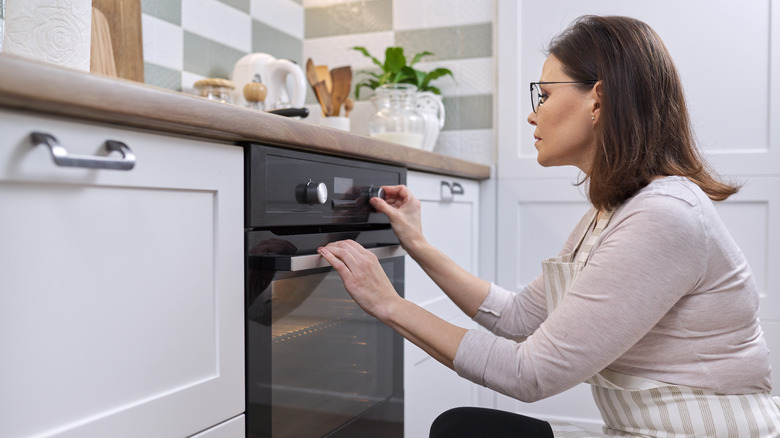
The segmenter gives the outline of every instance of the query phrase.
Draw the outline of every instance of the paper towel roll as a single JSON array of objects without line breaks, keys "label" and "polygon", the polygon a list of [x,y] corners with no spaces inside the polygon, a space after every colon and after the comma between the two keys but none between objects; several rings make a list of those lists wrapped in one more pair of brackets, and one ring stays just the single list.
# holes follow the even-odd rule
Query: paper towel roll
[{"label": "paper towel roll", "polygon": [[5,27],[3,51],[41,60],[58,65],[90,71],[91,10],[92,0],[6,0]]}]

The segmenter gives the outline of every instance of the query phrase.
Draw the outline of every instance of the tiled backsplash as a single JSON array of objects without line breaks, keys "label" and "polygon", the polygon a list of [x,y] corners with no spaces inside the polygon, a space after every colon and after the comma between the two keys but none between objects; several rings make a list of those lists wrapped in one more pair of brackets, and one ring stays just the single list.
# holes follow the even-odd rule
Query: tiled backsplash
[{"label": "tiled backsplash", "polygon": [[[442,91],[446,112],[446,123],[433,151],[486,164],[494,164],[495,144],[493,108],[495,85],[494,42],[495,0],[304,0],[305,20],[305,34],[303,44],[303,59],[312,58],[316,64],[334,67],[350,64],[355,72],[375,67],[369,59],[350,47],[364,45],[373,56],[383,59],[387,46],[402,46],[407,55],[427,50],[436,55],[424,58],[417,66],[423,71],[445,66],[453,71],[455,79],[448,77],[438,79],[433,83]],[[360,101],[351,117],[352,131],[366,135],[368,119],[373,112],[372,104],[368,101]],[[319,116],[316,104],[311,107],[313,119]]]},{"label": "tiled backsplash", "polygon": [[[494,113],[495,75],[494,42],[495,0],[141,0],[146,83],[170,89],[188,91],[194,82],[205,77],[229,77],[236,62],[247,53],[264,52],[279,58],[287,58],[301,65],[310,57],[319,65],[337,66],[351,65],[355,72],[374,67],[370,60],[350,47],[363,46],[382,60],[387,46],[402,46],[408,55],[426,50],[435,53],[418,64],[423,71],[443,66],[453,71],[455,78],[442,77],[433,83],[441,89],[447,114],[445,125],[437,143],[436,152],[493,165],[495,156]],[[368,119],[374,110],[369,100],[358,101],[351,116],[352,132],[366,134]],[[320,116],[319,108],[310,90],[307,103],[312,115],[305,122],[316,124]],[[2,31],[4,2],[26,0],[0,0],[0,36]]]}]

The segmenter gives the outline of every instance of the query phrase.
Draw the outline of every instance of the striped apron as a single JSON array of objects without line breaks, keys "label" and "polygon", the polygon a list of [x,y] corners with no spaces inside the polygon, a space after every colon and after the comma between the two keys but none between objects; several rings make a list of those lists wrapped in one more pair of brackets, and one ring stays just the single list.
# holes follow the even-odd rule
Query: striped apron
[{"label": "striped apron", "polygon": [[[603,434],[588,432],[568,424],[551,422],[556,437],[598,437],[602,436],[690,438],[708,437],[753,438],[780,437],[780,398],[764,393],[740,395],[723,395],[708,391],[669,384],[645,378],[618,373],[607,368],[587,380],[591,385],[594,398],[604,422]],[[547,302],[548,314],[555,309],[587,262],[591,249],[611,218],[613,211],[608,211],[599,217],[595,214],[588,229],[596,225],[587,242],[583,247],[587,229],[572,253],[542,261]]]}]

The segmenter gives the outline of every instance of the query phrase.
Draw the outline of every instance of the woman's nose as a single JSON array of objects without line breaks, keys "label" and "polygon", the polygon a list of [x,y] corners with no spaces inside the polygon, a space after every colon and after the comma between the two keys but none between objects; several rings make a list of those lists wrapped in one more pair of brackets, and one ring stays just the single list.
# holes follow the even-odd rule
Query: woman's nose
[{"label": "woman's nose", "polygon": [[532,111],[528,116],[527,118],[527,122],[532,125],[536,126],[536,119],[537,115],[536,113]]}]

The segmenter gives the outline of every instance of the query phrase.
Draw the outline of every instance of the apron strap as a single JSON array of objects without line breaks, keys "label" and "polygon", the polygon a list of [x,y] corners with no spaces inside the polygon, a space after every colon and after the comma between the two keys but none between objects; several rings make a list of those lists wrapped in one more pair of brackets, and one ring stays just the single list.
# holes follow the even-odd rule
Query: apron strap
[{"label": "apron strap", "polygon": [[590,237],[586,245],[581,248],[577,253],[576,261],[585,264],[589,258],[590,252],[603,230],[606,228],[615,210],[610,210],[602,212]]}]

